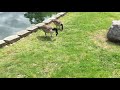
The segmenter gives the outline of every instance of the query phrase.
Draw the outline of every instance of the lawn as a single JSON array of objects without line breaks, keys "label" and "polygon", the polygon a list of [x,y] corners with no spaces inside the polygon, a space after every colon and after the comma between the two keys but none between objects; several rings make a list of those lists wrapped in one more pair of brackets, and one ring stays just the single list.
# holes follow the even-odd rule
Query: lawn
[{"label": "lawn", "polygon": [[48,37],[44,38],[44,32],[40,30],[24,38],[12,45],[0,49],[0,77],[3,78],[115,78],[119,78],[120,76],[120,46],[116,44],[110,42],[106,40],[106,35],[110,26],[111,26],[112,20],[119,20],[120,18],[120,13],[118,12],[68,12],[64,17],[60,18],[64,25],[64,29],[61,33],[60,31],[57,37],[54,35],[52,38]]}]

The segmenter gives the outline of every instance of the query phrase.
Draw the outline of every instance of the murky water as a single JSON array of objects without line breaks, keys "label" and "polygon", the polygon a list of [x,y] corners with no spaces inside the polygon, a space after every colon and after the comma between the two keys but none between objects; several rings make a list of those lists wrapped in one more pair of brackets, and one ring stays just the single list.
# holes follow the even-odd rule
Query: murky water
[{"label": "murky water", "polygon": [[55,12],[0,12],[0,40],[3,39],[8,36],[13,35],[17,32],[21,30],[23,30],[32,25],[32,24],[36,24],[43,21],[45,18],[45,17],[48,18],[46,17],[53,15],[51,14],[55,14]]}]

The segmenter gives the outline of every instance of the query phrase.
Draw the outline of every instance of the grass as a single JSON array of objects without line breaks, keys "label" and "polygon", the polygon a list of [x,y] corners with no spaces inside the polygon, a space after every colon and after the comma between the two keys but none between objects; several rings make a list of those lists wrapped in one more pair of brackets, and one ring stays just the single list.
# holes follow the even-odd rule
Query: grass
[{"label": "grass", "polygon": [[40,30],[38,32],[34,33],[12,45],[0,49],[0,77],[7,78],[61,78],[114,78],[119,78],[120,76],[120,46],[116,44],[109,42],[106,38],[106,34],[108,30],[111,25],[112,20],[119,20],[120,18],[120,13],[118,12],[70,12],[60,20],[64,23],[64,30],[63,32],[59,32],[58,36],[56,38],[55,33],[53,38],[48,37],[46,38],[45,39],[44,34],[45,33]]}]

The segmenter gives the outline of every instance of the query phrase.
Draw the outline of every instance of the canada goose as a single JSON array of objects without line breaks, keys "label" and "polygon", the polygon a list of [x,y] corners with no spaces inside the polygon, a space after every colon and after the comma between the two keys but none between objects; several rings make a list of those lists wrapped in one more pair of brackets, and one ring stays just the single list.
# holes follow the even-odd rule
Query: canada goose
[{"label": "canada goose", "polygon": [[[63,26],[62,22],[56,19],[55,19],[53,20],[52,20],[54,24],[55,24],[57,29],[63,30]],[[62,27],[62,29],[59,28]]]},{"label": "canada goose", "polygon": [[56,33],[56,37],[58,34],[58,29],[56,28],[52,28],[52,27],[48,25],[44,25],[40,28],[45,32],[45,37],[46,35],[46,33],[50,33],[52,38],[52,35],[55,31]]}]

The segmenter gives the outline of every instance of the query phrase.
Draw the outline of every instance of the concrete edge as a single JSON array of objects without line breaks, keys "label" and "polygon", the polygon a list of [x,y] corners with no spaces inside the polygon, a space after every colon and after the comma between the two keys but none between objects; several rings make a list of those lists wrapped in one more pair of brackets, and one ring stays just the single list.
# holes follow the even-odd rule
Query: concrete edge
[{"label": "concrete edge", "polygon": [[14,35],[9,36],[5,38],[2,40],[0,40],[0,48],[1,48],[9,44],[15,43],[16,42],[22,38],[25,37],[34,32],[37,32],[39,28],[40,28],[44,25],[52,23],[52,20],[55,19],[60,19],[58,18],[65,16],[63,15],[67,14],[67,12],[62,12],[58,13],[54,16],[49,18],[46,20],[45,20],[41,23],[39,23],[35,25],[29,27],[24,30],[18,32]]}]

